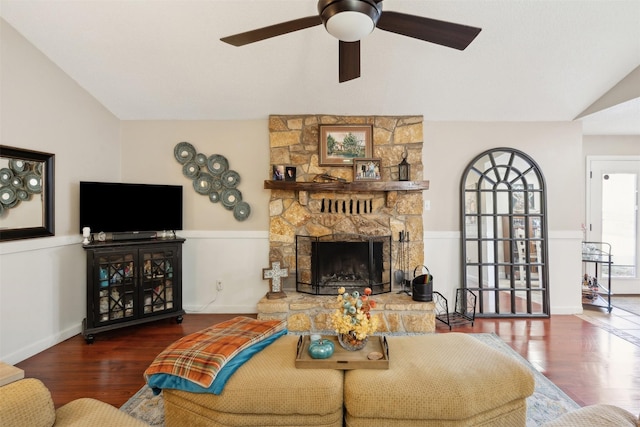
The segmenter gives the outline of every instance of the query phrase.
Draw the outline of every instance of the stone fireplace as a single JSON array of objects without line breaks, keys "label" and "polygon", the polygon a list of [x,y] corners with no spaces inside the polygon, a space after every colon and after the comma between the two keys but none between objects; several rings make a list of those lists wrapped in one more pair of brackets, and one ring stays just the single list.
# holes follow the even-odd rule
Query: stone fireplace
[{"label": "stone fireplace", "polygon": [[[422,176],[423,116],[347,116],[325,115],[273,115],[269,117],[270,160],[264,176],[271,176],[272,165],[282,165],[296,168],[296,182],[265,180],[265,189],[271,189],[269,209],[269,262],[279,261],[290,273],[282,283],[288,298],[278,300],[262,300],[258,305],[259,318],[288,318],[290,331],[330,330],[327,320],[336,295],[328,290],[346,279],[352,280],[350,287],[361,290],[366,281],[375,284],[378,292],[386,295],[379,302],[376,315],[380,316],[382,328],[391,331],[425,332],[434,330],[433,304],[412,301],[407,295],[398,293],[403,283],[393,283],[394,271],[405,268],[408,272],[423,264],[423,190],[427,188]],[[319,129],[320,125],[372,125],[373,157],[381,160],[380,169],[381,181],[372,183],[353,183],[353,166],[320,166],[319,161]],[[356,236],[365,242],[382,242],[365,255],[374,265],[374,272],[361,273],[356,267],[363,262],[356,260],[318,260],[312,268],[311,259],[332,251],[321,248],[325,236],[347,236]],[[398,183],[398,166],[404,154],[410,166],[410,182]],[[296,250],[299,244],[308,245],[308,253],[301,257]],[[401,232],[413,238],[401,246],[398,238]],[[347,183],[327,182],[323,175],[341,179]],[[319,282],[329,285],[319,292]],[[382,258],[371,261],[379,253]]]}]

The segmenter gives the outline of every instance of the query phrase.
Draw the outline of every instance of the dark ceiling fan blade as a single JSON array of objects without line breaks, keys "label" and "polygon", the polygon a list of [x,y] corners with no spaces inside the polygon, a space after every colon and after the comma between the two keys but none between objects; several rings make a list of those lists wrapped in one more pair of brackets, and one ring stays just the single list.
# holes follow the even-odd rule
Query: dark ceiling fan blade
[{"label": "dark ceiling fan blade", "polygon": [[360,77],[360,41],[348,42],[339,41],[339,81],[340,83],[355,79]]},{"label": "dark ceiling fan blade", "polygon": [[277,24],[249,31],[221,38],[220,40],[235,46],[241,46],[274,37],[323,24],[320,16],[316,15],[284,22]]},{"label": "dark ceiling fan blade", "polygon": [[460,50],[464,50],[475,38],[480,33],[481,28],[474,27],[443,21],[412,15],[389,11],[385,11],[381,15],[376,27],[383,30]]}]

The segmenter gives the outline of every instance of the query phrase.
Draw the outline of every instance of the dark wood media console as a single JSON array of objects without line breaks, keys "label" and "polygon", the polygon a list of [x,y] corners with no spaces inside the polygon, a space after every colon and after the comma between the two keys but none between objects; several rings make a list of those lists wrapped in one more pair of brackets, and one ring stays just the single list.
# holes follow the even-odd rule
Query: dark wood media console
[{"label": "dark wood media console", "polygon": [[158,239],[96,242],[84,245],[87,256],[87,316],[83,321],[82,334],[88,344],[94,343],[94,334],[101,332],[176,316],[177,323],[182,323],[184,311],[182,307],[182,245],[186,239],[178,238],[170,239]]}]

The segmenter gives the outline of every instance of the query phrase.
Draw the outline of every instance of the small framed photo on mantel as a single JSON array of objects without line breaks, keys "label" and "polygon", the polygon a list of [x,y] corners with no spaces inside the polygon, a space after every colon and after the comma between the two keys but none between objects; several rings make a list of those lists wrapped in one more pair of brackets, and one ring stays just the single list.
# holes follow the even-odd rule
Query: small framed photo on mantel
[{"label": "small framed photo on mantel", "polygon": [[296,167],[294,166],[286,166],[285,169],[285,173],[284,180],[287,181],[296,181]]},{"label": "small framed photo on mantel", "polygon": [[377,158],[358,158],[354,160],[354,181],[381,181],[381,159]]},{"label": "small framed photo on mantel", "polygon": [[285,166],[283,165],[272,165],[272,179],[275,181],[281,181],[285,180]]},{"label": "small framed photo on mantel", "polygon": [[359,158],[367,158],[373,156],[372,125],[320,125],[319,131],[319,166],[350,166],[354,164],[354,159]]}]

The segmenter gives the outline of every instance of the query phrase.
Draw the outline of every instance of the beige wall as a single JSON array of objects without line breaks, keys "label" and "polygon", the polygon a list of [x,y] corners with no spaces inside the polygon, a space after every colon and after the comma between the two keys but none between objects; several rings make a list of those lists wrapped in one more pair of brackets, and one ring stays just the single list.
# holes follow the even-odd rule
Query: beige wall
[{"label": "beige wall", "polygon": [[[120,121],[107,110],[5,22],[0,19],[0,54],[1,60],[0,85],[2,92],[0,100],[0,144],[47,152],[55,154],[55,237],[0,243],[0,360],[14,363],[78,333],[85,314],[85,268],[78,221],[78,181],[83,180],[118,180],[120,176]],[[12,214],[19,214],[19,206]]]},{"label": "beige wall", "polygon": [[1,143],[5,145],[47,152],[55,154],[55,226],[57,235],[61,235],[79,232],[77,194],[79,180],[120,179],[120,147],[119,120],[106,109],[4,21],[0,20],[1,32],[2,66]]},{"label": "beige wall", "polygon": [[[612,155],[629,155],[636,156],[640,155],[640,135],[631,135],[623,136],[613,135],[609,136],[605,135],[590,135],[583,138],[583,152],[584,156],[603,155],[611,156]],[[582,165],[586,165],[585,161]]]},{"label": "beige wall", "polygon": [[[184,209],[184,230],[268,230],[268,209],[269,191],[263,189],[263,181],[270,178],[268,120],[247,121],[122,121],[122,140],[123,150],[121,162],[123,181],[163,184],[183,185]],[[207,155],[220,154],[227,158],[230,169],[239,173],[241,180],[237,188],[241,192],[243,200],[249,204],[252,210],[249,218],[240,222],[234,219],[233,212],[224,208],[221,203],[211,203],[208,198],[195,192],[192,186],[192,180],[182,175],[182,165],[175,160],[174,153],[175,145],[183,141],[190,142],[198,152]]]},{"label": "beige wall", "polygon": [[584,190],[581,125],[576,122],[518,123],[440,122],[424,122],[424,147],[423,151],[424,179],[430,181],[430,187],[424,198],[431,201],[431,210],[425,212],[425,230],[450,231],[459,231],[459,211],[460,179],[464,170],[475,156],[491,148],[508,147],[518,149],[530,156],[540,167],[547,185],[549,230],[580,230],[584,207]]}]

